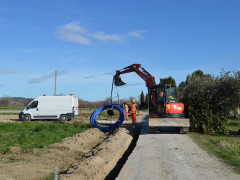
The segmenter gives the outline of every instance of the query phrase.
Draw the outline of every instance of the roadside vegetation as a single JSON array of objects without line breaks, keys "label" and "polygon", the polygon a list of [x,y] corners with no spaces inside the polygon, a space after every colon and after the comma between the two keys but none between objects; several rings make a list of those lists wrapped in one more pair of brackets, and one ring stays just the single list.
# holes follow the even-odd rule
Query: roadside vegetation
[{"label": "roadside vegetation", "polygon": [[240,172],[240,135],[238,135],[238,130],[240,127],[240,120],[236,119],[232,120],[229,120],[227,127],[228,133],[221,135],[216,134],[214,135],[205,134],[193,133],[189,133],[191,138],[201,147],[211,154],[213,154],[221,159],[223,159],[225,163],[232,166],[239,174]]},{"label": "roadside vegetation", "polygon": [[63,138],[72,136],[85,130],[91,127],[91,125],[75,124],[63,124],[51,123],[29,122],[24,122],[20,123],[0,123],[0,152],[4,153],[9,151],[10,148],[14,146],[18,146],[20,147],[22,151],[29,151],[34,149],[35,148],[41,148],[46,147],[54,143],[61,142]]},{"label": "roadside vegetation", "polygon": [[[181,100],[185,106],[185,116],[190,118],[190,129],[191,133],[189,133],[192,138],[199,146],[218,157],[224,160],[228,164],[232,166],[240,173],[240,123],[239,114],[236,113],[240,106],[240,72],[227,71],[229,72],[222,71],[220,76],[213,76],[209,74],[204,74],[201,70],[197,70],[190,75],[189,74],[185,82],[181,82],[178,87],[181,95]],[[232,119],[233,116],[236,119]]]},{"label": "roadside vegetation", "polygon": [[210,134],[223,134],[228,133],[226,128],[228,121],[231,116],[231,112],[233,112],[240,107],[240,72],[227,72],[223,71],[220,75],[216,77],[209,74],[204,74],[201,70],[199,70],[188,76],[186,82],[182,82],[179,86],[181,87],[182,93],[182,100],[185,106],[185,112],[186,116],[190,118],[190,130],[194,132]]}]

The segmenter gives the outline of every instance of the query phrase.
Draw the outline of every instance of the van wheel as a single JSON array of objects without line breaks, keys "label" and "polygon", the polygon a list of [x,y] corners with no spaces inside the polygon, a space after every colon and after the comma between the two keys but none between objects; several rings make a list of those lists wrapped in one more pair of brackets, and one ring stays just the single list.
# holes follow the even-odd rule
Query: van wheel
[{"label": "van wheel", "polygon": [[31,121],[31,116],[27,114],[23,116],[23,120],[26,121]]},{"label": "van wheel", "polygon": [[59,121],[67,121],[68,119],[66,115],[62,115],[59,117]]}]

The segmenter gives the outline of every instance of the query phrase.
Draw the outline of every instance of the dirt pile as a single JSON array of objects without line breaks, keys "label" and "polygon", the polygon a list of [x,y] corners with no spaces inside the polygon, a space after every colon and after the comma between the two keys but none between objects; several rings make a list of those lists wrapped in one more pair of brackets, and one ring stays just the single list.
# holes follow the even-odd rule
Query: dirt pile
[{"label": "dirt pile", "polygon": [[0,154],[0,180],[29,179],[42,179],[47,177],[54,173],[56,164],[59,168],[58,171],[64,173],[58,177],[61,179],[104,179],[116,165],[119,160],[128,148],[134,137],[134,129],[130,127],[128,128],[119,128],[111,133],[104,133],[95,128],[87,130],[72,137],[65,138],[61,143],[56,143],[47,148],[39,149],[35,149],[32,151],[22,152],[19,146],[11,147],[10,151],[5,154]]},{"label": "dirt pile", "polygon": [[63,180],[64,179],[94,179],[96,180],[105,178],[115,166],[119,160],[128,148],[133,138],[133,129],[119,128],[114,134],[109,136],[109,138],[104,141],[95,148],[93,149],[88,153],[86,155],[81,162],[75,164],[70,166],[65,173],[59,176],[59,179]]},{"label": "dirt pile", "polygon": [[19,147],[12,147],[9,153],[4,154],[0,154],[0,179],[42,179],[48,176],[54,172],[56,164],[58,165],[59,171],[67,168],[71,164],[75,164],[81,160],[85,154],[102,142],[108,137],[108,133],[104,133],[97,129],[90,129],[82,133],[76,134],[75,136],[68,138],[64,138],[63,142],[54,144],[47,148],[39,149],[35,149],[29,152],[22,152]]}]

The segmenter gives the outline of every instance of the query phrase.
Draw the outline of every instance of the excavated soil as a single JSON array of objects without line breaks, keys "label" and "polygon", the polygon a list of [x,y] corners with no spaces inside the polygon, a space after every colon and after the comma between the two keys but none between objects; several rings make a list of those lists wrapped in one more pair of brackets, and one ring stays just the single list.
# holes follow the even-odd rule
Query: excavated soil
[{"label": "excavated soil", "polygon": [[66,138],[60,143],[54,144],[47,148],[39,149],[35,149],[29,152],[22,152],[19,147],[12,147],[9,153],[4,154],[0,154],[0,179],[42,179],[54,173],[56,165],[58,165],[58,172],[64,172],[64,174],[60,175],[60,179],[103,179],[112,169],[116,164],[119,159],[128,147],[132,139],[132,130],[128,130],[124,128],[119,128],[111,133],[104,133],[97,129],[93,128],[85,131],[85,132],[74,135],[76,136]]},{"label": "excavated soil", "polygon": [[82,161],[70,166],[64,173],[59,176],[59,180],[72,179],[90,179],[101,180],[106,178],[106,177],[116,165],[126,151],[130,145],[132,141],[134,136],[133,129],[131,129],[119,128],[114,134],[110,135],[110,137],[88,153],[87,153]]}]

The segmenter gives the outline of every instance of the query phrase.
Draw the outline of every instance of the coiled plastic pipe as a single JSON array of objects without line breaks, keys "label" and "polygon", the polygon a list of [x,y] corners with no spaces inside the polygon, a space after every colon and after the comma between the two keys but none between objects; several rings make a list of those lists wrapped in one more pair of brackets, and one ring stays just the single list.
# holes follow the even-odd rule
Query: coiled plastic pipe
[{"label": "coiled plastic pipe", "polygon": [[[119,126],[121,126],[121,125],[125,119],[124,112],[124,111],[120,104],[108,104],[110,105],[105,105],[95,110],[92,114],[90,118],[90,121],[93,127],[100,129],[102,131],[108,131],[115,128]],[[117,121],[113,124],[106,124],[98,123],[96,120],[98,116],[103,110],[111,108],[115,109],[119,111],[119,117]],[[104,127],[100,126],[98,125],[104,125]]]}]

